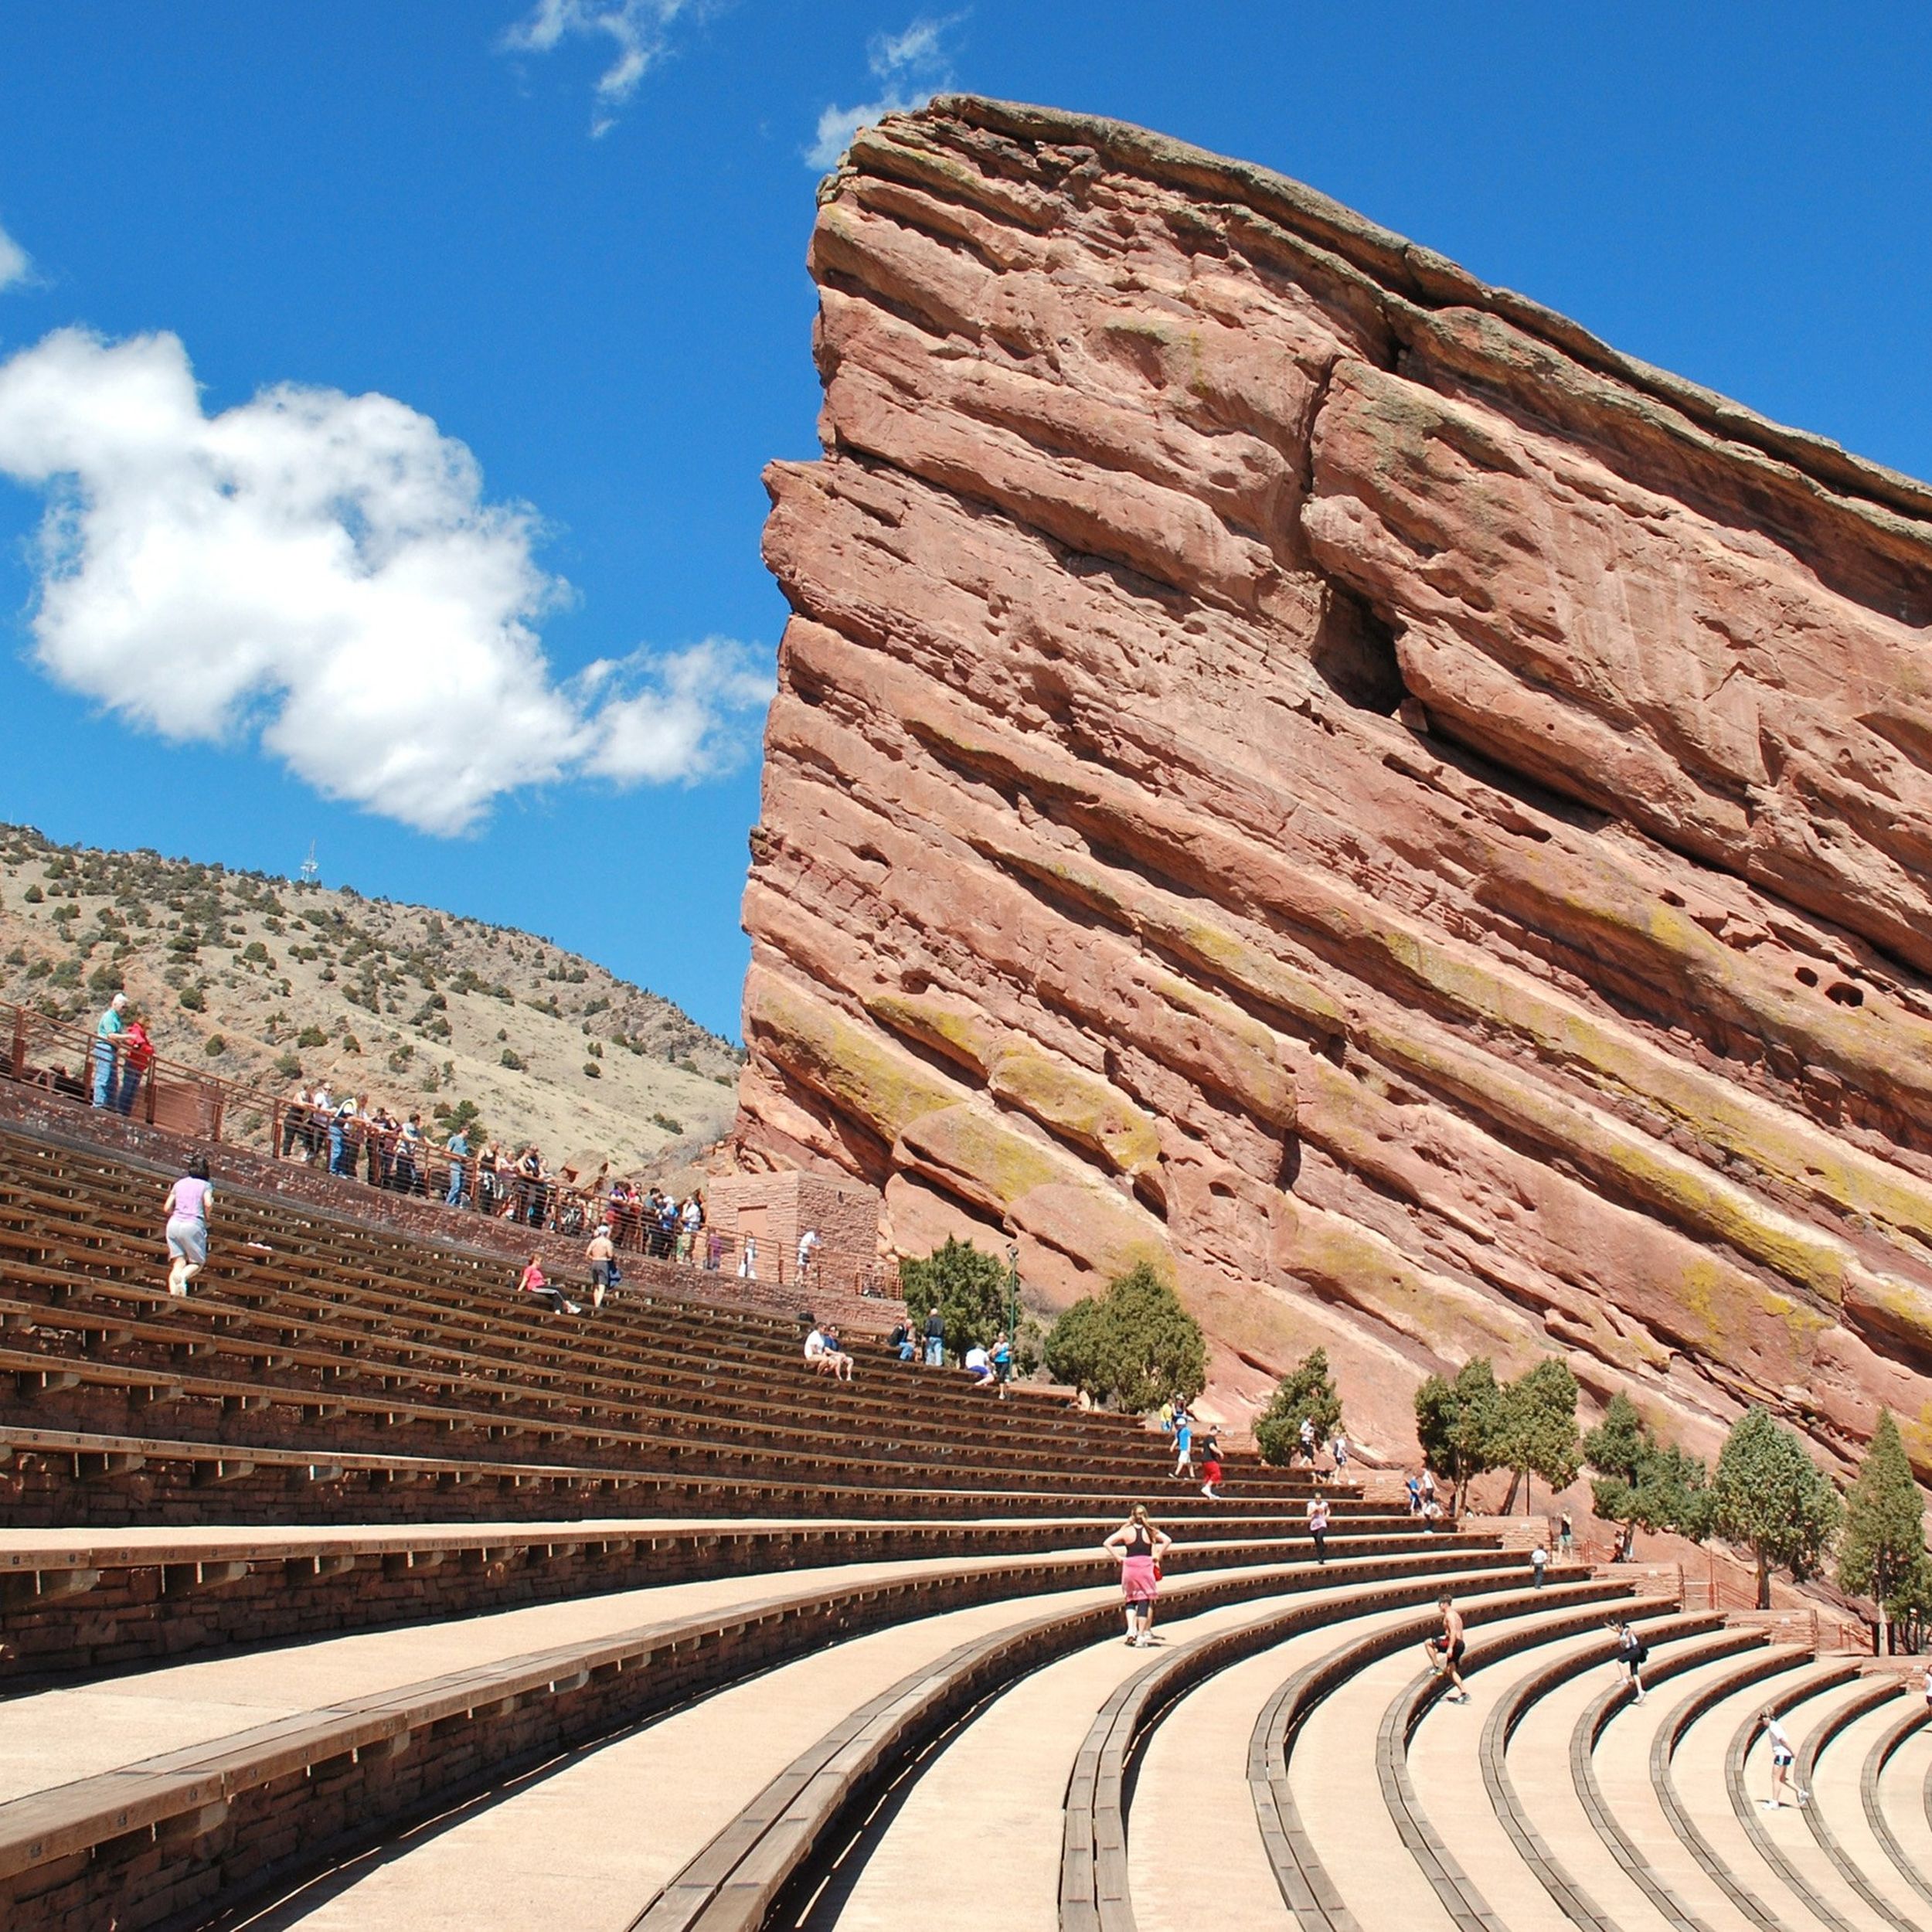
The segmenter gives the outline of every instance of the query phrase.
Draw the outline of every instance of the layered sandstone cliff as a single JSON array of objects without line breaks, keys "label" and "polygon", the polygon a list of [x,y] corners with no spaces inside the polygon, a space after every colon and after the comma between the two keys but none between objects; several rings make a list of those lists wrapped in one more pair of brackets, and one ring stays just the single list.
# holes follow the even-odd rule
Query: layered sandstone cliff
[{"label": "layered sandstone cliff", "polygon": [[825,189],[813,243],[825,459],[773,467],[767,555],[791,602],[744,919],[753,938],[739,1131],[746,1159],[849,1170],[883,1187],[892,1238],[917,1252],[949,1229],[1018,1242],[1029,1283],[1062,1301],[1144,1254],[1168,1270],[1216,1339],[1216,1379],[1231,1408],[1317,1342],[1392,1450],[1416,1379],[1481,1352],[1508,1369],[1561,1349],[1596,1398],[1621,1388],[1700,1447],[1749,1400],[1767,1400],[1848,1457],[1887,1403],[1932,1471],[1932,491],[1613,352],[1579,328],[1284,179],[1113,123],[957,97],[862,134]]}]

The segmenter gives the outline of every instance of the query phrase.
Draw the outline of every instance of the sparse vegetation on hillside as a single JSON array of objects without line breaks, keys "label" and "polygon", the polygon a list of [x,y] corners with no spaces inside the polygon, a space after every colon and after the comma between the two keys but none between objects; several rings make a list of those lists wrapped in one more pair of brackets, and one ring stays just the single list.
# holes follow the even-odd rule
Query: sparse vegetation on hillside
[{"label": "sparse vegetation on hillside", "polygon": [[588,1151],[622,1171],[658,1165],[724,1132],[733,1112],[739,1055],[674,1005],[536,936],[430,909],[144,852],[106,852],[53,845],[31,828],[0,825],[0,997],[82,1025],[118,989],[141,1007],[162,1056],[276,1090],[318,1079],[422,1114],[440,1134],[458,1121],[505,1141],[535,1140],[556,1160]]}]

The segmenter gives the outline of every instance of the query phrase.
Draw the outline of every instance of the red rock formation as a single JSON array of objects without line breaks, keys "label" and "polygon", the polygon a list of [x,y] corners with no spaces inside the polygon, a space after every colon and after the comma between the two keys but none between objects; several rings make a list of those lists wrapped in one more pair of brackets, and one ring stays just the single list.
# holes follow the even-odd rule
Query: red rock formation
[{"label": "red rock formation", "polygon": [[1170,1271],[1216,1339],[1219,1386],[1237,1401],[1318,1342],[1393,1451],[1419,1376],[1485,1352],[1507,1371],[1560,1349],[1598,1399],[1621,1387],[1700,1447],[1748,1400],[1768,1400],[1842,1458],[1892,1406],[1924,1474],[1932,1459],[1932,491],[1614,353],[1574,325],[1277,177],[1111,123],[964,98],[864,133],[825,191],[815,237],[825,459],[772,468],[767,555],[791,604],[744,918],[753,937],[739,1135],[746,1159],[849,1170],[879,1185],[902,1251],[955,1230],[1019,1241],[1028,1282],[1060,1301],[1144,1253]]}]

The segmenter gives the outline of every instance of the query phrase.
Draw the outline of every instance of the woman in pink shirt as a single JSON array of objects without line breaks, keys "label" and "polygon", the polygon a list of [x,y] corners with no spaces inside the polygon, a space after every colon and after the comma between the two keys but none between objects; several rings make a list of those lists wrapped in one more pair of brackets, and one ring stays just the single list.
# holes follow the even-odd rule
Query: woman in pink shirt
[{"label": "woman in pink shirt", "polygon": [[206,1160],[197,1155],[189,1162],[187,1173],[171,1185],[165,1205],[166,1243],[171,1259],[168,1289],[172,1297],[186,1297],[189,1281],[206,1264],[209,1209],[213,1197]]}]

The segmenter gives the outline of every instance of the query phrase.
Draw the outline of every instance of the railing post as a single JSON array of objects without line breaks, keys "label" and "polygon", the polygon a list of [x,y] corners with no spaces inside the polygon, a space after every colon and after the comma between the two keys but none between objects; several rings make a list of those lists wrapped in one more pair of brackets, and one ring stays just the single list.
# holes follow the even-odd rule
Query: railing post
[{"label": "railing post", "polygon": [[10,1074],[14,1080],[19,1080],[25,1077],[26,1043],[26,1009],[16,1005],[14,1009]]}]

